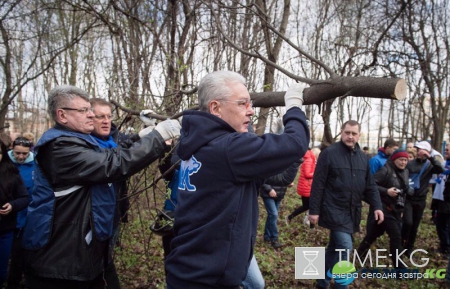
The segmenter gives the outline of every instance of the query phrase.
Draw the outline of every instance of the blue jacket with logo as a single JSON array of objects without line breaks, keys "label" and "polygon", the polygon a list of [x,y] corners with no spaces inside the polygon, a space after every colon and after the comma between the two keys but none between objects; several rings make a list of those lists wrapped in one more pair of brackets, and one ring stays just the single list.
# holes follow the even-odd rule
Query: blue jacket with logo
[{"label": "blue jacket with logo", "polygon": [[105,150],[89,135],[71,131],[58,125],[45,132],[35,147],[36,155],[35,184],[32,194],[32,201],[28,208],[28,215],[23,237],[23,245],[25,249],[25,270],[30,274],[41,277],[85,281],[91,280],[99,276],[110,261],[108,253],[108,244],[113,232],[113,222],[116,200],[112,182],[124,179],[139,171],[157,159],[164,152],[165,144],[160,134],[155,131],[142,138],[129,149],[121,148]]},{"label": "blue jacket with logo", "polygon": [[227,123],[214,115],[200,111],[184,111],[181,136],[177,153],[182,160],[179,173],[178,202],[175,211],[174,238],[171,243],[171,252],[166,259],[167,282],[170,288],[238,288],[245,277],[252,255],[256,236],[258,216],[258,190],[263,183],[264,179],[282,172],[303,156],[308,147],[309,133],[304,113],[298,108],[291,108],[284,116],[285,131],[281,134],[265,134],[261,136],[251,133],[238,133]]},{"label": "blue jacket with logo", "polygon": [[[34,156],[33,152],[30,152],[28,156],[23,163],[18,163],[13,154],[13,150],[9,150],[8,154],[11,160],[17,168],[18,168],[23,181],[29,195],[31,195],[34,183],[33,176],[35,167]],[[25,224],[26,220],[27,212],[27,207],[17,213],[17,221],[16,228],[23,228]]]}]

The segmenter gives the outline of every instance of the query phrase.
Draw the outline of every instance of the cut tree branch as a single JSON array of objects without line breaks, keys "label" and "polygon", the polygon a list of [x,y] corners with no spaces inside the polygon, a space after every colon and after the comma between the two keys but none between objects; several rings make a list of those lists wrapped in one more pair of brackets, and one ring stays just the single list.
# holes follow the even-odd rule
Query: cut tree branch
[{"label": "cut tree branch", "polygon": [[[304,105],[319,105],[324,101],[333,99],[339,97],[347,96],[362,97],[377,98],[397,100],[402,100],[406,98],[407,90],[406,80],[399,78],[384,78],[362,77],[337,77],[324,81],[316,80],[310,87],[306,88],[303,93],[304,99]],[[285,106],[284,99],[285,91],[280,92],[269,92],[249,93],[255,107],[268,107]],[[131,109],[124,107],[114,100],[109,101],[120,109],[133,115],[139,115],[140,111]],[[156,114],[147,114],[151,117],[160,120],[164,120],[170,118],[178,118],[183,114],[181,112],[171,116]],[[198,109],[197,105],[188,109]]]},{"label": "cut tree branch", "polygon": [[[337,97],[348,96],[378,98],[398,100],[402,100],[406,98],[407,90],[406,80],[399,78],[384,78],[362,77],[337,77],[322,81],[317,80],[308,88],[304,89],[304,105],[310,105],[315,104],[319,105],[324,101],[333,99]],[[267,107],[284,106],[284,96],[285,92],[265,92],[261,93],[251,93],[250,95],[255,107]]]}]

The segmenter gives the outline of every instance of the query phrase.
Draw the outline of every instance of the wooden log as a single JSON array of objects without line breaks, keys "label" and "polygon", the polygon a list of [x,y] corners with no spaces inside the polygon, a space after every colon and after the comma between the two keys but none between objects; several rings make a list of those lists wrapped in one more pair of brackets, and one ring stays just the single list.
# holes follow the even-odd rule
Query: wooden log
[{"label": "wooden log", "polygon": [[[401,100],[405,99],[407,92],[406,80],[399,78],[384,78],[362,77],[338,77],[322,81],[317,81],[313,83],[309,87],[304,90],[304,105],[319,104],[327,100],[338,97],[347,96],[377,98]],[[255,107],[267,107],[284,106],[284,96],[285,92],[264,92],[260,93],[250,93],[251,98]]]}]

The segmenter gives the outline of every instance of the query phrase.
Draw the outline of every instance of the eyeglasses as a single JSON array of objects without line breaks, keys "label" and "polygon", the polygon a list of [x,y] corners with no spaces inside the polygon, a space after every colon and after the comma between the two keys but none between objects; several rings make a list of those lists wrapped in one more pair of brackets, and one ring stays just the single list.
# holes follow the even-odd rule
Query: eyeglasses
[{"label": "eyeglasses", "polygon": [[111,115],[96,115],[94,116],[96,119],[103,120],[110,120],[114,117]]},{"label": "eyeglasses", "polygon": [[78,109],[74,108],[73,108],[64,107],[60,109],[66,110],[70,110],[79,112],[83,114],[90,112],[88,111],[93,112],[93,108],[92,107],[88,108],[87,107]]},{"label": "eyeglasses", "polygon": [[245,108],[245,110],[253,107],[253,101],[250,99],[244,99],[240,100],[218,100],[216,101],[223,102],[232,102],[237,104],[239,108],[240,108],[244,110]]},{"label": "eyeglasses", "polygon": [[13,141],[13,146],[19,145],[22,146],[27,147],[31,147],[32,143],[31,141],[22,139],[17,139]]}]

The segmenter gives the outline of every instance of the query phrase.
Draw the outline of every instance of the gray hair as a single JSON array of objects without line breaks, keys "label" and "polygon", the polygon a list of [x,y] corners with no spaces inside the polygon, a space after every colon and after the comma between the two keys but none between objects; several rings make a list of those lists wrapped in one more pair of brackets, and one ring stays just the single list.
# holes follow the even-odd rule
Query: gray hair
[{"label": "gray hair", "polygon": [[246,86],[246,82],[244,77],[236,72],[226,71],[215,71],[205,76],[200,82],[198,89],[198,93],[199,111],[208,111],[208,106],[211,101],[215,99],[220,99],[225,100],[229,98],[233,95],[233,91],[231,85],[240,83]]},{"label": "gray hair", "polygon": [[83,90],[77,87],[70,85],[61,85],[52,89],[49,94],[48,101],[48,109],[49,113],[56,123],[57,118],[56,111],[61,108],[67,105],[69,101],[73,100],[74,98],[79,97],[89,102],[89,94]]}]

